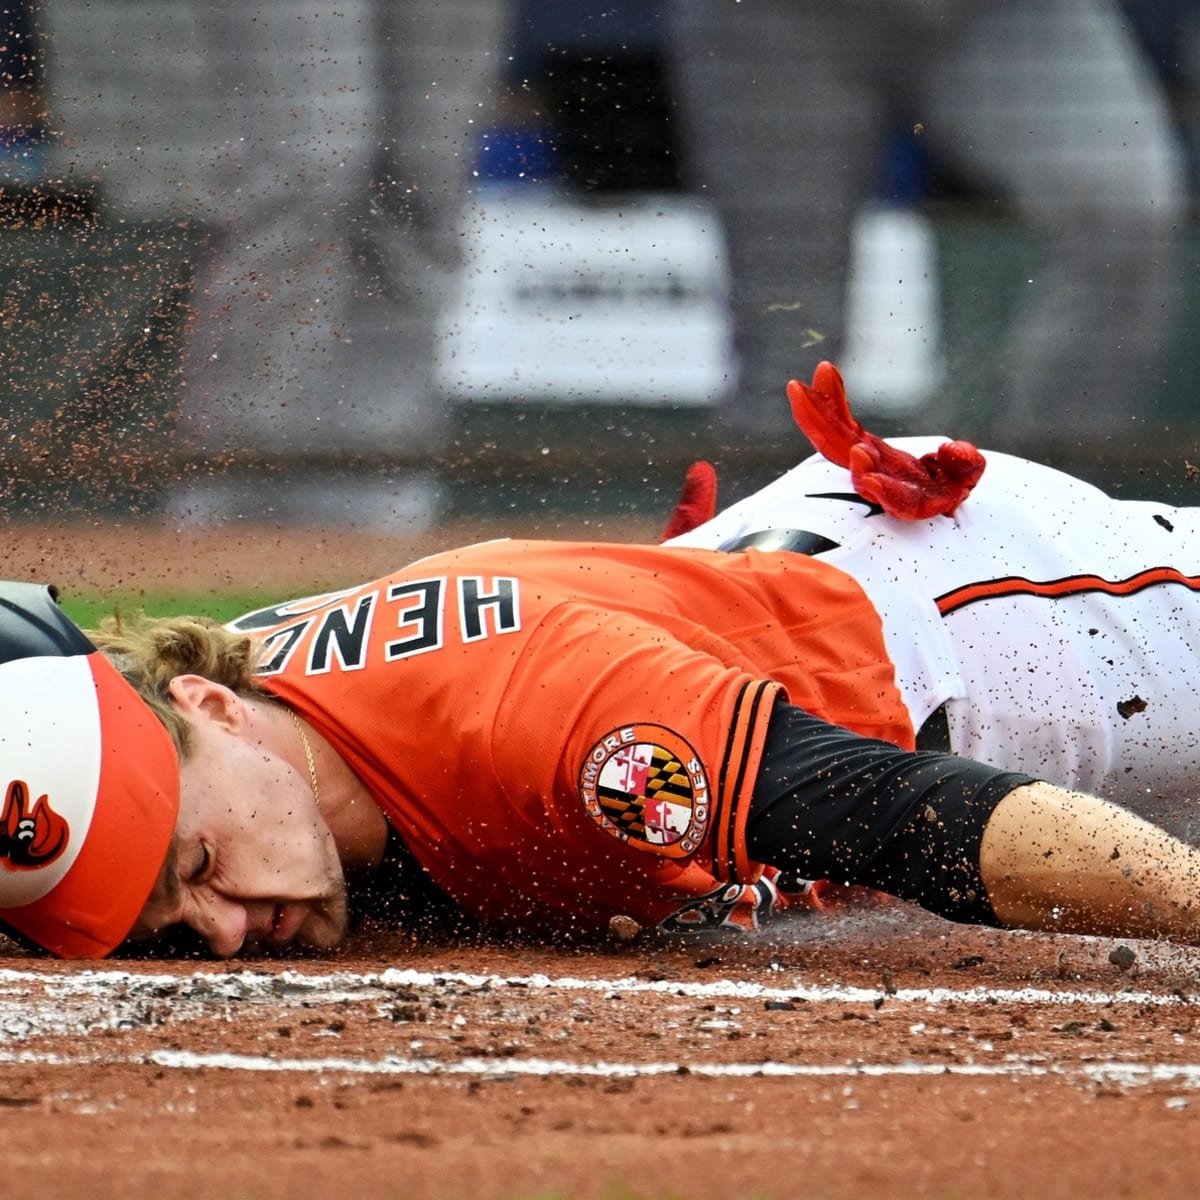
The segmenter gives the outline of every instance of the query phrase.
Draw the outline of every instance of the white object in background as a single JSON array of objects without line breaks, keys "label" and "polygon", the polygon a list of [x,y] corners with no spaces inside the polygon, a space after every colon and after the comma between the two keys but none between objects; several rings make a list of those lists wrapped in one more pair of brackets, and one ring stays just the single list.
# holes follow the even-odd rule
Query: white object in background
[{"label": "white object in background", "polygon": [[577,204],[546,189],[484,189],[473,198],[464,223],[466,244],[460,287],[440,326],[436,361],[437,383],[454,402],[469,403],[537,401],[702,407],[718,404],[733,377],[732,328],[728,302],[728,273],[723,230],[712,208],[692,197],[642,195],[604,204]]},{"label": "white object in background", "polygon": [[945,375],[936,240],[930,220],[912,209],[871,205],[860,211],[853,232],[850,272],[846,298],[846,340],[840,367],[856,412],[903,415],[918,410],[934,397]]}]

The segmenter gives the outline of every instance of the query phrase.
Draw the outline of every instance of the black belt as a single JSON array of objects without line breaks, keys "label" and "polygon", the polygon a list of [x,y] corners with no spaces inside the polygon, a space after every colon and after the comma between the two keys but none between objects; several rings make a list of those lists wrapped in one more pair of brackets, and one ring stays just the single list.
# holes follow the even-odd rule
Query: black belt
[{"label": "black belt", "polygon": [[943,702],[926,720],[916,734],[916,748],[920,751],[931,751],[948,754],[952,752],[947,707]]}]

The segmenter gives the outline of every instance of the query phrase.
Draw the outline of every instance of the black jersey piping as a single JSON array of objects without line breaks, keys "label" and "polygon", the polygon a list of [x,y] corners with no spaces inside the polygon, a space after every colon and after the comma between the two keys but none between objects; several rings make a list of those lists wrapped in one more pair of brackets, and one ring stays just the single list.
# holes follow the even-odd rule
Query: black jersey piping
[{"label": "black jersey piping", "polygon": [[[713,855],[718,861],[722,859],[730,865],[730,875],[733,876],[736,862],[736,806],[748,771],[749,755],[749,737],[743,739],[743,748],[736,766],[736,773],[731,790],[727,785],[732,766],[731,760],[732,746],[727,745],[725,758],[720,769],[717,806],[714,816],[714,830],[723,831],[725,841],[723,854]],[[749,709],[744,723],[747,734],[754,729],[767,689],[771,686],[765,681],[754,681],[744,685],[738,696],[732,727],[737,728],[742,722],[743,714]],[[724,813],[728,804],[730,811],[728,821],[724,820]]]}]

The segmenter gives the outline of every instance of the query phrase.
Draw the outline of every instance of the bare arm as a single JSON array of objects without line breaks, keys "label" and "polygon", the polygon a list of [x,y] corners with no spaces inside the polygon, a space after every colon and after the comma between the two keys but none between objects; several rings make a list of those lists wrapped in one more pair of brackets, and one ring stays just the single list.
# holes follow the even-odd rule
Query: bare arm
[{"label": "bare arm", "polygon": [[1200,945],[1200,852],[1117,805],[1040,782],[1014,789],[997,804],[984,830],[980,851],[980,870],[993,910],[1001,922],[1009,927],[1111,936],[1152,937],[1159,935]]}]

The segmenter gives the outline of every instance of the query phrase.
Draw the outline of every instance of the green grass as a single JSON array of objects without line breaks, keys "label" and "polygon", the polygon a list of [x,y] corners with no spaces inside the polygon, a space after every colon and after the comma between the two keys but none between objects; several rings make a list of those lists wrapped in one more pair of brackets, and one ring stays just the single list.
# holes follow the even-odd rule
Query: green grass
[{"label": "green grass", "polygon": [[216,594],[210,592],[200,595],[163,593],[147,595],[63,595],[62,600],[63,611],[82,628],[93,628],[104,618],[120,612],[131,613],[143,611],[151,616],[184,615],[203,615],[223,622],[284,597],[280,594],[250,594],[242,593]]}]

